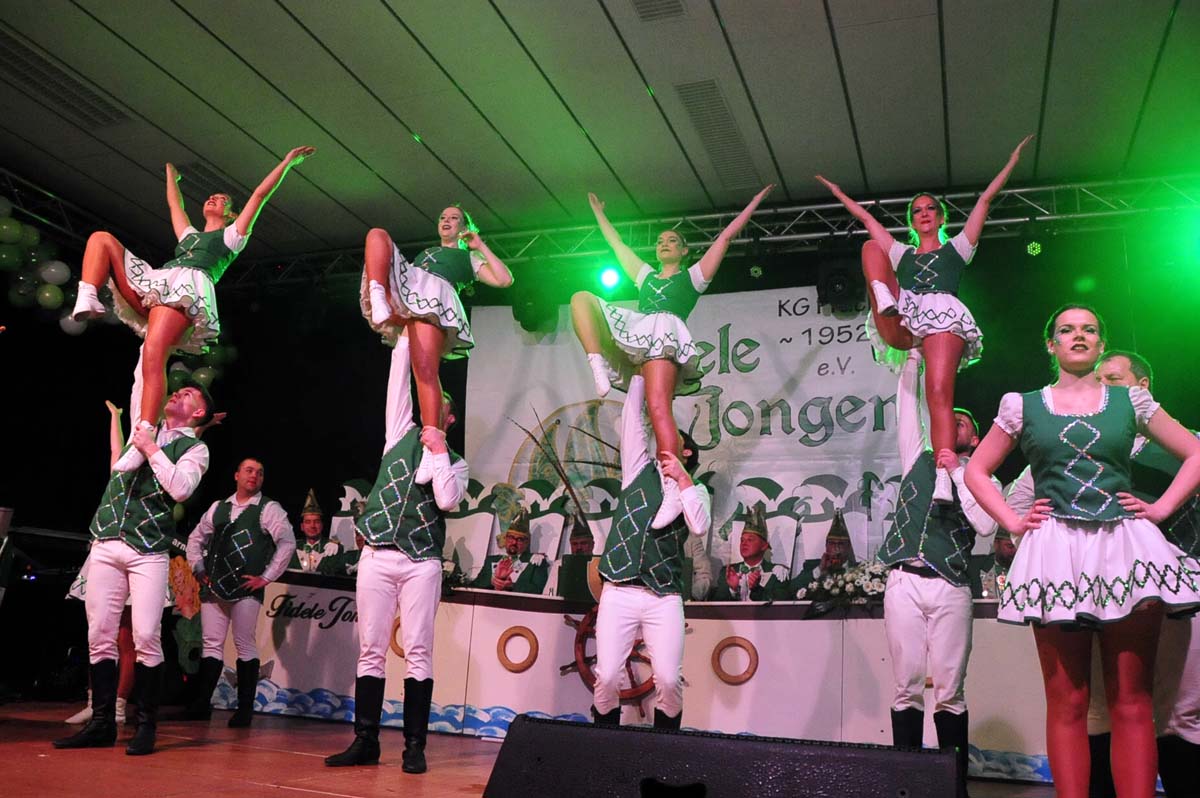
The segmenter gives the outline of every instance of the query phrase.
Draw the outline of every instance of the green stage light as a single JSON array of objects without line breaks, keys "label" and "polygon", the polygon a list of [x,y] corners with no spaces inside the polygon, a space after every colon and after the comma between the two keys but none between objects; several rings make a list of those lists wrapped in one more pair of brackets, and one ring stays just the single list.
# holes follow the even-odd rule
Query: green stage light
[{"label": "green stage light", "polygon": [[610,289],[616,286],[619,280],[619,273],[615,268],[607,267],[601,272],[600,279],[601,283],[606,289]]},{"label": "green stage light", "polygon": [[1027,243],[1026,250],[1027,254],[1031,256],[1038,256],[1042,251],[1042,246],[1039,241],[1034,240]]}]

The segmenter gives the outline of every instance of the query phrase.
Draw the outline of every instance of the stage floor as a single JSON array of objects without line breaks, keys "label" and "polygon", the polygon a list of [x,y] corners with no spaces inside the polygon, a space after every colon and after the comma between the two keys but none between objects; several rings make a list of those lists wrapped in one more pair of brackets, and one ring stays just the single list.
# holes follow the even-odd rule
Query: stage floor
[{"label": "stage floor", "polygon": [[[399,769],[403,738],[400,731],[385,728],[381,734],[382,759],[381,766],[333,769],[324,767],[322,757],[343,749],[353,739],[350,725],[257,714],[250,730],[230,730],[225,726],[230,713],[217,711],[209,724],[168,720],[159,724],[158,752],[143,758],[126,757],[122,748],[132,730],[123,730],[115,748],[68,751],[54,750],[49,741],[72,732],[62,720],[79,707],[56,703],[17,703],[0,706],[0,738],[5,766],[0,779],[0,793],[9,798],[78,798],[188,796],[256,798],[260,796],[330,796],[338,798],[367,798],[402,795],[413,798],[458,798],[481,795],[501,745],[461,735],[430,735],[427,752],[430,771],[420,776],[405,774]],[[1048,787],[971,782],[972,798],[1049,798],[1054,792]]]}]

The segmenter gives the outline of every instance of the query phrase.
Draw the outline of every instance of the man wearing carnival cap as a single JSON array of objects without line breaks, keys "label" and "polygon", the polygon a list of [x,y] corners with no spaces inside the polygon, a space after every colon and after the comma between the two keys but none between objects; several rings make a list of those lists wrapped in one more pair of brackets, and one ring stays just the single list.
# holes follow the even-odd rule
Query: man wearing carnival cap
[{"label": "man wearing carnival cap", "polygon": [[768,537],[764,503],[759,502],[752,507],[740,535],[739,550],[743,562],[730,564],[725,570],[725,579],[717,586],[713,601],[773,601],[790,599],[792,594],[789,584],[789,573],[786,567],[773,564],[768,557],[771,547]]},{"label": "man wearing carnival cap", "polygon": [[691,473],[698,464],[698,450],[694,442],[681,431],[679,448],[685,462],[668,453],[662,463],[662,478],[677,482],[684,511],[662,530],[651,525],[663,500],[662,480],[648,452],[643,413],[645,382],[639,374],[631,378],[621,417],[620,454],[623,484],[599,569],[603,582],[596,625],[596,654],[593,717],[597,724],[620,725],[619,688],[628,655],[640,636],[651,660],[656,696],[654,728],[679,729],[682,721],[682,658],[685,627],[682,602],[684,541],[688,535],[705,536],[711,523],[709,494],[703,485],[692,482]]},{"label": "man wearing carnival cap", "polygon": [[225,638],[231,627],[236,650],[238,708],[227,724],[233,729],[251,725],[260,664],[256,638],[257,624],[266,586],[281,576],[296,547],[295,534],[282,506],[261,493],[265,470],[261,461],[247,457],[240,462],[234,476],[236,488],[234,495],[212,504],[188,537],[187,561],[200,585],[203,652],[199,667],[198,691],[187,711],[188,719],[207,720],[211,717],[211,696],[223,670]]},{"label": "man wearing carnival cap", "polygon": [[797,589],[810,587],[813,582],[818,581],[834,573],[843,572],[846,568],[857,564],[852,542],[841,511],[837,510],[830,528],[826,536],[824,550],[820,558],[805,561],[798,576],[793,581],[792,587]]},{"label": "man wearing carnival cap", "polygon": [[[121,457],[114,464],[109,481],[90,527],[92,539],[85,605],[88,621],[93,718],[76,734],[54,742],[56,748],[110,747],[116,741],[115,707],[117,680],[117,634],[125,599],[129,596],[136,658],[135,678],[139,692],[137,731],[125,750],[130,756],[153,753],[163,674],[161,620],[169,573],[169,551],[176,539],[173,505],[192,496],[209,465],[209,449],[196,437],[196,429],[212,420],[213,401],[205,386],[190,380],[167,399],[161,427],[138,426]],[[136,383],[131,400],[131,416],[140,419],[140,388]]]},{"label": "man wearing carnival cap", "polygon": [[[440,420],[424,419],[423,429],[413,421],[409,340],[406,332],[399,337],[391,353],[386,410],[385,446],[380,470],[355,529],[365,540],[357,566],[356,593],[360,645],[355,692],[355,739],[345,751],[325,758],[325,764],[332,767],[379,764],[379,730],[384,692],[387,655],[392,640],[397,604],[406,666],[403,713],[405,745],[402,757],[402,770],[407,773],[424,773],[427,769],[425,750],[433,690],[432,653],[436,613],[441,596],[446,527],[445,513],[456,508],[466,494],[469,473],[466,461],[449,449],[444,433],[456,422],[452,400],[444,393]],[[425,448],[432,454],[432,479],[418,485],[415,476]]]},{"label": "man wearing carnival cap", "polygon": [[577,514],[573,514],[569,521],[570,526],[568,541],[570,554],[591,556],[594,552],[595,540],[593,533],[589,525]]},{"label": "man wearing carnival cap", "polygon": [[[880,562],[891,566],[884,598],[885,627],[892,663],[894,690],[891,712],[894,745],[920,749],[923,735],[926,677],[932,677],[935,723],[940,748],[958,750],[958,797],[965,797],[968,756],[968,719],[964,685],[972,638],[973,608],[968,560],[977,535],[990,536],[998,525],[978,504],[963,484],[963,468],[980,441],[974,419],[965,410],[955,409],[956,432],[955,449],[944,462],[936,462],[921,424],[919,379],[922,361],[920,350],[911,349],[901,372],[897,393],[896,410],[903,476],[893,515],[893,523],[878,553]],[[951,472],[954,500],[950,504],[933,501],[935,470],[939,467]]]},{"label": "man wearing carnival cap", "polygon": [[479,574],[471,583],[471,587],[523,593],[540,594],[544,591],[549,575],[549,564],[543,554],[530,554],[530,516],[527,509],[522,508],[519,514],[514,518],[505,534],[497,540],[505,549],[504,553],[489,556]]},{"label": "man wearing carnival cap", "polygon": [[337,556],[343,551],[339,541],[325,537],[323,514],[316,498],[314,489],[309,489],[301,514],[300,528],[304,538],[296,545],[294,554],[288,566],[288,570],[297,570],[309,573],[316,573],[323,558]]}]

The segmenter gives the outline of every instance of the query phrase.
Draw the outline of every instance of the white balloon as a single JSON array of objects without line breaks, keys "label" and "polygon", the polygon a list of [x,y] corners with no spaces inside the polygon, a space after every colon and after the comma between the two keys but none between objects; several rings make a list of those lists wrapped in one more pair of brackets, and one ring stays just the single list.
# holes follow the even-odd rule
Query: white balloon
[{"label": "white balloon", "polygon": [[13,208],[12,202],[6,197],[0,196],[0,218],[9,217]]},{"label": "white balloon", "polygon": [[44,282],[60,286],[68,282],[71,276],[71,272],[70,268],[66,263],[56,260],[50,260],[42,264],[38,270],[38,275]]},{"label": "white balloon", "polygon": [[87,327],[87,320],[78,321],[74,320],[68,313],[60,318],[59,323],[61,329],[69,335],[76,336],[81,334]]}]

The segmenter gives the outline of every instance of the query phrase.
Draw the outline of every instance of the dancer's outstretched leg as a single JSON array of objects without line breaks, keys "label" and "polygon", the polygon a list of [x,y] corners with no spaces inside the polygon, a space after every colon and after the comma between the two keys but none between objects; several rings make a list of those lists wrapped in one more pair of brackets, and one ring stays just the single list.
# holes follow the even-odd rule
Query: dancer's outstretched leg
[{"label": "dancer's outstretched leg", "polygon": [[[408,321],[409,343],[413,373],[417,386],[417,396],[422,425],[442,430],[443,395],[439,375],[439,369],[447,331],[435,325],[414,319]],[[426,484],[431,481],[433,474],[433,454],[427,447],[423,447],[422,457],[414,480],[419,484]]]},{"label": "dancer's outstretched leg", "polygon": [[[947,450],[953,454],[955,446],[954,392],[957,371],[965,343],[963,339],[951,333],[938,333],[925,338],[922,343],[926,366],[925,379],[926,397],[930,419],[930,438],[935,454]],[[933,498],[937,502],[951,502],[953,498],[950,474],[945,468],[938,467]]]},{"label": "dancer's outstretched leg", "polygon": [[603,317],[599,300],[594,294],[580,291],[572,296],[570,306],[574,331],[584,350],[590,366],[598,395],[602,397],[607,395],[618,376],[605,355],[613,349],[610,330]]},{"label": "dancer's outstretched leg", "polygon": [[897,310],[896,299],[899,295],[899,288],[895,272],[883,250],[874,241],[867,241],[862,248],[861,259],[864,276],[868,286],[868,296],[872,311],[874,324],[884,342],[894,349],[903,350],[910,349],[916,344],[910,330],[903,327]]},{"label": "dancer's outstretched leg", "polygon": [[368,285],[372,322],[376,324],[387,322],[392,316],[393,312],[388,299],[389,286],[389,276],[394,250],[394,244],[388,233],[380,228],[372,228],[366,236],[364,259]]},{"label": "dancer's outstretched leg", "polygon": [[98,231],[89,237],[82,260],[82,278],[79,285],[76,303],[72,316],[76,321],[102,316],[107,311],[98,297],[98,291],[111,276],[125,300],[134,311],[146,316],[146,312],[139,297],[129,284],[125,276],[123,265],[126,249],[115,237],[106,232]]},{"label": "dancer's outstretched leg", "polygon": [[[657,455],[660,465],[667,453],[678,457],[680,452],[678,428],[673,415],[672,406],[679,366],[675,361],[667,359],[648,360],[641,366],[646,385],[646,403],[652,427],[655,434]],[[651,525],[654,529],[666,528],[683,510],[678,485],[673,480],[663,476],[663,502]]]}]

